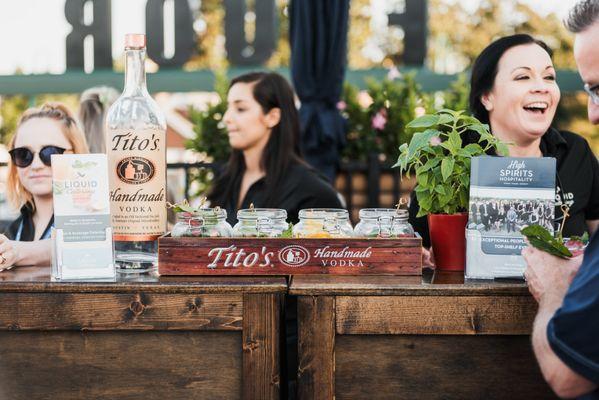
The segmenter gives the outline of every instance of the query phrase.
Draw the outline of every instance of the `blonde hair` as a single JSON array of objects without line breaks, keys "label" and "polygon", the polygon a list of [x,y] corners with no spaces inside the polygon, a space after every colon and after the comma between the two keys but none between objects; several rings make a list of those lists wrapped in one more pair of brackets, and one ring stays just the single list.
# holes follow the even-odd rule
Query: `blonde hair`
[{"label": "blonde hair", "polygon": [[[37,118],[45,118],[59,122],[63,133],[72,146],[72,151],[77,154],[88,153],[88,148],[86,140],[73,115],[66,105],[58,102],[48,102],[37,108],[29,108],[22,114],[18,122],[15,132],[10,141],[8,146],[10,150],[14,149],[18,131],[22,124],[29,120]],[[29,203],[34,210],[35,208],[32,194],[22,185],[18,176],[17,168],[11,160],[9,163],[9,168],[7,180],[7,198],[12,205],[18,209]]]}]

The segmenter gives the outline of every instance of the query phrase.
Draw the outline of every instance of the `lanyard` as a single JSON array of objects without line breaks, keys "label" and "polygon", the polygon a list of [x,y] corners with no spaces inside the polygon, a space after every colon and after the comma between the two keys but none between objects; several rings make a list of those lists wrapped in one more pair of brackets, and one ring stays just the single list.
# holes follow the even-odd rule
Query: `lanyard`
[{"label": "lanyard", "polygon": [[[23,221],[21,220],[15,237],[15,241],[20,241],[23,229]],[[51,229],[49,229],[47,228],[44,232],[40,240],[49,239],[51,235]]]}]

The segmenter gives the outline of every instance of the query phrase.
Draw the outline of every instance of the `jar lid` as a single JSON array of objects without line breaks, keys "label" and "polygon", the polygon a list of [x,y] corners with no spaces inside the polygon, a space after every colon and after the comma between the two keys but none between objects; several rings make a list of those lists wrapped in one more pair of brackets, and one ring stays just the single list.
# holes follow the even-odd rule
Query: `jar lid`
[{"label": "jar lid", "polygon": [[226,210],[219,207],[213,208],[201,208],[196,210],[192,212],[190,211],[186,211],[178,212],[177,215],[186,218],[193,218],[216,219],[226,219],[227,215]]},{"label": "jar lid", "polygon": [[348,211],[344,209],[330,208],[314,208],[310,209],[303,209],[299,211],[299,218],[302,219],[349,219],[349,215]]},{"label": "jar lid", "polygon": [[250,208],[248,209],[241,209],[237,212],[237,216],[238,220],[252,220],[256,219],[267,218],[273,220],[287,219],[287,211],[283,209],[269,208]]},{"label": "jar lid", "polygon": [[359,210],[359,219],[377,219],[382,217],[392,219],[396,218],[401,219],[408,218],[408,211],[404,209],[384,208],[367,208]]}]

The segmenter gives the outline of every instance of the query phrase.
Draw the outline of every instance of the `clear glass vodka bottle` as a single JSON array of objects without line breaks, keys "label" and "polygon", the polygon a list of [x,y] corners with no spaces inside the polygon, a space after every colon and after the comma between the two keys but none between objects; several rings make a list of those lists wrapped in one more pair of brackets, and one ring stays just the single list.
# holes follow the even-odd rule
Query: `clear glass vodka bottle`
[{"label": "clear glass vodka bottle", "polygon": [[124,273],[139,273],[151,271],[157,266],[157,238],[166,232],[166,126],[165,117],[147,91],[145,72],[145,35],[137,34],[128,34],[125,38],[125,55],[126,59],[124,91],[108,111],[106,121],[106,145],[109,167],[111,214],[117,271]]}]

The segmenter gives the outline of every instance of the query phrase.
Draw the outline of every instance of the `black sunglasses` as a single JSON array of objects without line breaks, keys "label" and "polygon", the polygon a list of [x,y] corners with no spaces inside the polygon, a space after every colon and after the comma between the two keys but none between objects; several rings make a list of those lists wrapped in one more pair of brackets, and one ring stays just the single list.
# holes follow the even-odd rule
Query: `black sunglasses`
[{"label": "black sunglasses", "polygon": [[[21,147],[10,150],[9,152],[12,161],[17,167],[24,168],[30,166],[32,163],[34,158],[35,152],[32,152],[29,148],[25,147]],[[39,157],[43,164],[47,166],[51,166],[51,156],[54,154],[62,154],[68,150],[57,146],[48,145],[43,147],[39,152]]]}]

